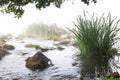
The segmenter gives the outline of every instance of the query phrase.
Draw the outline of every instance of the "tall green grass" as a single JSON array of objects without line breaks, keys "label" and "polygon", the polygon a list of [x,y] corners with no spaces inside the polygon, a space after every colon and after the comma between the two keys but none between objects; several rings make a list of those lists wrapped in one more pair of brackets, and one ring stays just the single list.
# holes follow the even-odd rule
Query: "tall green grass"
[{"label": "tall green grass", "polygon": [[104,14],[101,16],[100,17],[96,16],[95,17],[94,13],[90,19],[87,19],[86,15],[84,12],[84,16],[79,16],[77,19],[77,23],[74,23],[75,27],[75,29],[71,30],[74,34],[76,42],[77,43],[82,55],[88,55],[103,56],[107,56],[112,55],[110,51],[114,49],[112,48],[115,43],[116,45],[116,43],[118,39],[118,35],[117,35],[119,31],[118,26],[119,20],[116,20],[116,18],[112,19],[110,13],[106,16],[108,17],[103,17],[105,16]]}]

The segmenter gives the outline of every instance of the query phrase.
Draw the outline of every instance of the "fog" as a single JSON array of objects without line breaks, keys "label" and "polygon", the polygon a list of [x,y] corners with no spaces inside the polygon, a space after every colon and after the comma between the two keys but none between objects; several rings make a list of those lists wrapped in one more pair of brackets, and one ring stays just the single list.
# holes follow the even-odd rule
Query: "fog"
[{"label": "fog", "polygon": [[110,12],[113,17],[115,17],[119,18],[120,16],[120,11],[118,9],[120,6],[119,4],[120,2],[119,0],[97,0],[99,1],[95,4],[93,4],[93,3],[88,6],[85,4],[80,1],[82,0],[74,0],[74,2],[70,1],[68,2],[64,2],[61,6],[61,8],[57,8],[51,5],[51,6],[44,9],[39,10],[34,7],[34,5],[30,4],[24,7],[25,11],[24,15],[20,19],[14,18],[14,15],[12,14],[4,14],[0,13],[0,33],[5,34],[11,33],[12,35],[17,36],[23,32],[24,32],[28,25],[32,24],[33,23],[39,23],[50,24],[54,24],[58,26],[59,27],[63,27],[63,28],[67,27],[70,28],[74,27],[73,24],[73,22],[75,22],[77,16],[81,14],[83,14],[83,10],[88,11],[90,16],[93,12],[99,15],[102,15],[104,13],[106,14]]}]

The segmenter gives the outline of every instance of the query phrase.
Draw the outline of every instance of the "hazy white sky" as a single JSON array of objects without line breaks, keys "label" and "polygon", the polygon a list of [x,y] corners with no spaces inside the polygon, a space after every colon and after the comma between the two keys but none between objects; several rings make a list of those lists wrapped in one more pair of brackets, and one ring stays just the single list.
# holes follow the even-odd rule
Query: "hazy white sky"
[{"label": "hazy white sky", "polygon": [[85,4],[80,1],[82,0],[74,0],[74,4],[71,3],[73,2],[66,2],[62,4],[61,8],[57,8],[53,6],[51,6],[41,10],[41,11],[36,9],[33,5],[27,5],[25,8],[25,13],[21,19],[18,19],[14,18],[14,16],[10,14],[4,14],[0,13],[0,33],[6,33],[6,34],[10,33],[14,35],[18,35],[19,33],[23,32],[28,25],[34,23],[38,23],[42,22],[46,24],[55,24],[60,27],[69,27],[69,28],[73,27],[72,22],[75,21],[76,17],[84,12],[83,11],[83,10],[87,10],[91,15],[94,12],[100,15],[103,13],[107,13],[109,12],[111,13],[113,17],[117,17],[120,18],[120,10],[119,12],[120,4],[120,0],[97,0],[99,1],[95,4],[91,4],[88,6]]}]

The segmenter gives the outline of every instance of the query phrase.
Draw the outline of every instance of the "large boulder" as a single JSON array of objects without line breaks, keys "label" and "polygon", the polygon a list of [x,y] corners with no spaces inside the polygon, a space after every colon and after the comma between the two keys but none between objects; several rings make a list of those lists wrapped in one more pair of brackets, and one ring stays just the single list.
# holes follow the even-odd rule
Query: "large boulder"
[{"label": "large boulder", "polygon": [[9,44],[5,44],[3,47],[3,49],[10,50],[14,50],[16,48],[14,46]]},{"label": "large boulder", "polygon": [[50,61],[51,63],[51,60],[43,54],[41,52],[37,52],[36,54],[31,57],[29,57],[26,61],[26,67],[30,68],[32,70],[43,70],[51,65],[48,63]]},{"label": "large boulder", "polygon": [[5,55],[10,54],[9,52],[1,48],[0,49],[0,61]]}]

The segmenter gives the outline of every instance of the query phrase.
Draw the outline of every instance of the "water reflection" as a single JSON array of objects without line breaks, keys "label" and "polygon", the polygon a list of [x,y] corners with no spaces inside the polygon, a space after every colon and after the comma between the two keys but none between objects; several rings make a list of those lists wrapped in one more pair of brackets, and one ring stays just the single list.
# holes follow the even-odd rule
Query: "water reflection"
[{"label": "water reflection", "polygon": [[110,58],[106,57],[99,57],[93,56],[95,57],[81,57],[80,59],[81,61],[80,65],[81,69],[80,74],[84,77],[88,77],[92,78],[96,77],[105,76],[105,75],[107,72],[111,72],[112,70],[112,69],[109,64],[109,62]]}]

